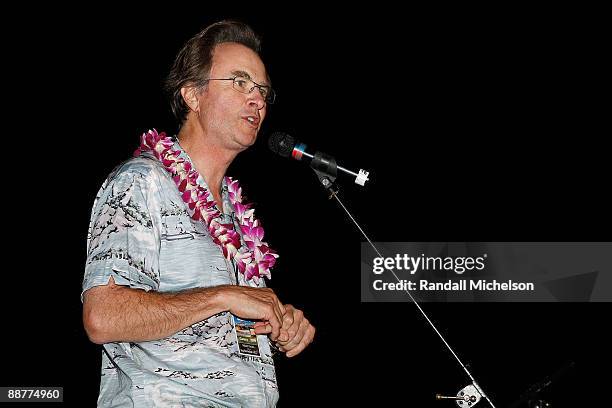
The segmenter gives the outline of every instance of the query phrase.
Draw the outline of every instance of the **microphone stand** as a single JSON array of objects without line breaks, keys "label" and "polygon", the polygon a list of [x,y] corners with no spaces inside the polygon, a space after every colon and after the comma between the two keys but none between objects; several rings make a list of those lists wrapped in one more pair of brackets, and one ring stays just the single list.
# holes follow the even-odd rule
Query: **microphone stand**
[{"label": "microphone stand", "polygon": [[[457,361],[466,373],[472,383],[461,389],[455,397],[443,396],[439,394],[435,395],[437,400],[448,399],[455,400],[459,407],[471,408],[483,398],[489,403],[492,408],[496,408],[491,399],[489,398],[478,384],[468,369],[463,363],[425,312],[409,291],[405,289],[406,293]],[[342,202],[338,196],[339,189],[335,183],[338,167],[333,157],[322,153],[316,153],[312,158],[310,165],[318,178],[321,184],[329,193],[329,199],[335,198],[338,203],[378,255],[379,257],[384,258],[373,243]],[[399,283],[401,281],[392,269],[390,271]],[[364,181],[361,184],[358,177],[355,183],[363,185]],[[353,171],[349,173],[358,176]],[[366,181],[368,173],[365,173]],[[359,174],[363,174],[362,169]]]}]

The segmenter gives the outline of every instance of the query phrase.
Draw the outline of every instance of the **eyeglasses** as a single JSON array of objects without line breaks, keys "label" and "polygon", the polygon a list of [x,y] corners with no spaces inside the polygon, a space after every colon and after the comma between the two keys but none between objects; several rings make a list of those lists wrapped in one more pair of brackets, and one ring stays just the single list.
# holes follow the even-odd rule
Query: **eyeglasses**
[{"label": "eyeglasses", "polygon": [[263,98],[267,104],[274,104],[276,97],[276,93],[270,86],[262,85],[256,83],[250,79],[245,77],[238,76],[231,78],[210,78],[205,81],[220,80],[229,80],[233,81],[233,88],[239,92],[246,94],[251,93],[257,87]]}]

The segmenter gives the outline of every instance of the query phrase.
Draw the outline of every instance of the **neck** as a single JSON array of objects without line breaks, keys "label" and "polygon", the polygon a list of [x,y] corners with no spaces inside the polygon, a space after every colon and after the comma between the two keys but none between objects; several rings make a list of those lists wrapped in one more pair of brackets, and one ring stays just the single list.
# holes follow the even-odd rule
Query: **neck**
[{"label": "neck", "polygon": [[180,145],[189,155],[197,171],[201,174],[216,200],[218,203],[220,195],[222,181],[227,169],[237,154],[237,152],[229,150],[220,145],[213,136],[203,130],[197,120],[191,120],[187,119],[179,131],[178,137]]}]

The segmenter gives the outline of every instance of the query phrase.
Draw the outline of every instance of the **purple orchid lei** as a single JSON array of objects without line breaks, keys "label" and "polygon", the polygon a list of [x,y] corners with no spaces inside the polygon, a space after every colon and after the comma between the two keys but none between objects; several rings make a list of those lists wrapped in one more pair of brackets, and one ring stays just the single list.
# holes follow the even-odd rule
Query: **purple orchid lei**
[{"label": "purple orchid lei", "polygon": [[210,192],[196,182],[199,174],[189,161],[179,157],[180,151],[171,149],[175,142],[163,132],[159,134],[155,129],[141,135],[141,144],[134,154],[136,158],[144,152],[149,152],[155,156],[172,176],[184,201],[188,204],[191,216],[195,220],[203,220],[214,242],[221,247],[224,257],[229,260],[233,258],[236,262],[238,270],[244,275],[247,281],[253,279],[257,285],[261,276],[271,278],[270,268],[274,266],[278,254],[270,248],[267,243],[263,241],[264,231],[255,217],[251,204],[242,204],[242,190],[238,182],[230,177],[225,178],[228,188],[230,201],[234,207],[236,216],[239,222],[246,248],[241,245],[240,238],[232,223],[226,224],[217,221],[222,214],[217,208],[214,201],[210,199]]}]

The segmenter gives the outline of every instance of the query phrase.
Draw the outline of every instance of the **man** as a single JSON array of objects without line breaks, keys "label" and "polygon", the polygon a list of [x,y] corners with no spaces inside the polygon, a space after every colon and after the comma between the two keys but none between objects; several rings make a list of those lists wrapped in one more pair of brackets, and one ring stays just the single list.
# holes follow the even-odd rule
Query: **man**
[{"label": "man", "polygon": [[278,397],[270,340],[290,358],[299,353],[313,340],[315,330],[300,310],[282,302],[264,285],[263,276],[268,276],[277,255],[263,241],[263,232],[249,206],[241,201],[241,191],[236,182],[225,177],[226,169],[238,154],[254,143],[274,94],[264,65],[259,56],[259,40],[248,26],[235,22],[224,21],[209,26],[188,41],[178,55],[167,81],[167,87],[173,96],[172,107],[182,125],[175,141],[153,131],[145,134],[135,157],[119,166],[104,183],[94,203],[88,239],[88,254],[83,285],[83,318],[86,331],[91,341],[103,345],[102,375],[98,405],[118,407],[182,406],[275,406]]}]

